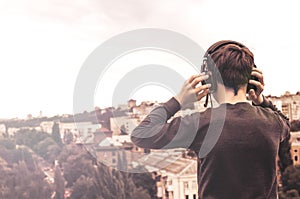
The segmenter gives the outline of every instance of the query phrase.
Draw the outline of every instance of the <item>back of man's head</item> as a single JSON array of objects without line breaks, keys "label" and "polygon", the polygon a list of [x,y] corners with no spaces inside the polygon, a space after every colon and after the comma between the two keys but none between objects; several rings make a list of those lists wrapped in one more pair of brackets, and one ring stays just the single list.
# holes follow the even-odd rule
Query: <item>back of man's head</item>
[{"label": "back of man's head", "polygon": [[[248,83],[250,78],[252,69],[254,65],[254,57],[252,52],[248,48],[241,44],[236,42],[230,43],[223,45],[210,54],[211,60],[215,65],[219,71],[221,77],[217,76],[216,78],[218,82],[222,82],[226,87],[234,89],[236,94],[240,87]],[[207,52],[212,48],[216,46],[216,44],[223,41],[220,41],[210,47]],[[222,80],[219,79],[222,78]]]}]

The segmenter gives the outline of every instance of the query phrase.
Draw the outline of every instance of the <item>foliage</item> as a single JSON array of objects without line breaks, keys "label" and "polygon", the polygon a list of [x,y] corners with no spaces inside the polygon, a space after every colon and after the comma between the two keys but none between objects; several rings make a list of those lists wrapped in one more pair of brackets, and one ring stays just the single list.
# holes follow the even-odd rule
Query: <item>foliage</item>
[{"label": "foliage", "polygon": [[296,191],[300,192],[300,165],[295,165],[297,166],[290,165],[292,166],[287,167],[285,171],[283,172],[282,177],[282,182],[287,186],[284,186],[284,191],[290,190],[293,189],[298,190]]},{"label": "foliage", "polygon": [[[300,168],[297,166],[293,166],[293,162],[290,150],[291,150],[290,135],[287,139],[280,143],[278,156],[279,154],[279,159],[278,164],[281,175],[281,179],[282,185],[281,191],[279,193],[279,198],[282,199],[300,199],[299,195],[300,187]],[[297,123],[296,123],[292,121],[292,125],[291,130],[293,127],[294,131],[297,127]]]},{"label": "foliage", "polygon": [[67,145],[72,143],[73,141],[73,136],[72,132],[68,131],[69,132],[65,132],[64,135],[64,143]]},{"label": "foliage", "polygon": [[[37,198],[50,198],[53,191],[51,186],[45,179],[45,175],[37,164],[37,160],[35,155],[33,151],[28,147],[24,145],[15,145],[15,141],[7,139],[0,139],[0,194],[0,198],[28,199]],[[19,135],[18,140],[30,145],[40,138],[38,138],[30,143],[29,136],[30,137],[37,132],[29,131],[24,131],[24,135]],[[29,137],[24,136],[25,135]]]},{"label": "foliage", "polygon": [[7,138],[2,138],[4,139],[0,139],[0,146],[1,146],[5,148],[10,150],[11,149],[15,149],[16,147],[15,142],[14,144],[14,140]]},{"label": "foliage", "polygon": [[294,120],[292,121],[291,122],[291,129],[292,133],[294,131],[300,131],[300,120]]},{"label": "foliage", "polygon": [[282,199],[300,199],[300,197],[298,191],[294,189],[290,190],[289,189],[286,193],[282,192],[279,192],[279,198]]},{"label": "foliage", "polygon": [[76,155],[72,155],[68,156],[62,164],[64,173],[64,178],[66,179],[67,183],[67,187],[71,187],[81,175],[88,176],[92,176],[93,174],[92,160],[87,158],[85,154],[74,154]]},{"label": "foliage", "polygon": [[134,169],[137,171],[140,171],[137,173],[132,173],[130,174],[133,180],[134,184],[138,187],[140,187],[147,191],[151,198],[155,198],[156,196],[157,191],[156,182],[154,178],[153,178],[151,173],[149,173],[145,167],[140,166]]},{"label": "foliage", "polygon": [[54,123],[52,129],[52,133],[51,135],[54,141],[60,146],[62,146],[62,141],[59,128],[59,124],[55,122]]},{"label": "foliage", "polygon": [[[17,164],[21,161],[24,161],[29,169],[33,170],[35,167],[35,163],[33,159],[32,155],[28,148],[24,146],[25,147],[20,147],[16,148],[16,145],[8,139],[5,139],[1,140],[0,138],[0,156],[8,165],[12,166],[13,164]],[[5,141],[9,142],[5,144]]]},{"label": "foliage", "polygon": [[34,151],[39,155],[49,162],[53,162],[59,154],[61,150],[61,149],[57,144],[51,137],[47,137],[47,138],[41,141],[37,144],[34,147]]},{"label": "foliage", "polygon": [[[278,165],[281,173],[283,173],[287,167],[293,164],[293,162],[292,157],[290,152],[291,148],[290,137],[289,135],[284,141],[280,143],[278,155],[279,157]],[[284,182],[283,185],[284,186],[285,186]]]},{"label": "foliage", "polygon": [[34,146],[49,136],[47,133],[43,132],[36,131],[36,130],[23,129],[19,131],[18,131],[15,136],[15,141],[17,145],[25,145],[31,148],[32,149],[34,149]]},{"label": "foliage", "polygon": [[64,161],[61,163],[64,173],[64,177],[67,182],[67,187],[73,190],[70,198],[75,199],[86,199],[90,198],[109,199],[125,199],[129,198],[134,199],[141,199],[139,198],[147,199],[151,197],[143,187],[138,187],[134,182],[133,178],[130,174],[121,172],[117,170],[113,170],[105,165],[99,164],[95,164],[94,158],[86,151],[84,147],[80,147],[76,145],[68,145],[62,152],[60,158],[59,156],[59,161]]},{"label": "foliage", "polygon": [[71,199],[79,199],[100,198],[102,198],[97,195],[97,190],[95,190],[94,182],[93,178],[84,176],[85,175],[81,175],[76,181],[73,187],[73,190],[75,191],[72,192]]},{"label": "foliage", "polygon": [[[129,198],[134,199],[149,199],[155,195],[155,183],[149,173],[135,174],[118,171],[101,164],[97,163],[96,159],[86,150],[85,146],[72,143],[68,145],[59,146],[49,134],[32,130],[21,130],[16,134],[15,139],[0,139],[0,198],[28,199],[31,198],[50,198],[63,199],[65,190],[71,190],[71,194],[70,198],[77,199],[91,198],[100,199],[125,199]],[[44,160],[49,161],[58,160],[59,165],[55,165],[54,176],[54,183],[49,180],[51,176],[51,169],[44,170],[49,167]],[[120,162],[127,164],[125,150],[118,157]]]},{"label": "foliage", "polygon": [[61,146],[60,146],[52,139],[50,135],[44,132],[40,132],[35,130],[31,130],[25,129],[17,132],[16,137],[15,135],[16,144],[28,146],[30,148],[40,156],[42,157],[49,162],[53,162],[59,154],[61,150]]},{"label": "foliage", "polygon": [[45,177],[41,170],[37,169],[30,171],[24,161],[20,161],[18,164],[14,164],[11,168],[7,163],[6,165],[4,160],[0,158],[1,162],[0,171],[0,198],[28,199],[37,198],[50,198],[52,192],[51,187],[44,179]]},{"label": "foliage", "polygon": [[65,187],[65,180],[62,175],[60,168],[57,165],[55,168],[54,175],[55,191],[55,199],[64,199]]}]

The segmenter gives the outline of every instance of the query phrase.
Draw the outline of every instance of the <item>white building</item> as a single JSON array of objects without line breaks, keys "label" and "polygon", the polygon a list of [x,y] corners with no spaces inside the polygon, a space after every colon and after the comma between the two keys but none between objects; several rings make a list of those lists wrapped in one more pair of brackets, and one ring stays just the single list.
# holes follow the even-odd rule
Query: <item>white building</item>
[{"label": "white building", "polygon": [[111,130],[113,133],[113,135],[120,135],[121,133],[121,129],[123,129],[127,134],[131,134],[131,133],[136,126],[141,122],[141,119],[139,118],[133,118],[128,116],[124,116],[122,117],[118,117],[110,118],[110,122]]},{"label": "white building", "polygon": [[20,129],[21,131],[21,128],[9,127],[7,130],[8,136],[10,137],[14,137],[17,131],[18,132]]},{"label": "white building", "polygon": [[[93,138],[93,132],[94,132],[102,126],[99,124],[93,124],[90,122],[80,122],[76,123],[72,122],[56,122],[58,123],[61,136],[62,140],[64,137],[65,133],[72,133],[72,134],[75,138],[77,142],[82,142],[87,139],[90,138],[89,140],[92,140]],[[42,121],[40,125],[41,130],[50,134],[52,133],[52,128],[54,124],[54,121]]]},{"label": "white building", "polygon": [[298,132],[291,132],[291,154],[293,161],[294,165],[300,165],[300,131]]},{"label": "white building", "polygon": [[275,96],[267,96],[267,98],[271,100],[276,106],[279,110],[280,110],[291,120],[299,120],[300,118],[300,92],[295,93],[297,94],[292,94],[288,92],[285,93],[285,94],[279,97]]},{"label": "white building", "polygon": [[197,172],[197,159],[183,158],[182,155],[184,150],[180,149],[174,149],[170,150],[163,150],[153,151],[149,154],[145,155],[138,160],[136,164],[145,166],[150,172],[156,172],[159,177],[155,178],[158,179],[156,183],[157,187],[157,197],[161,197],[163,199],[195,199],[198,197]]},{"label": "white building", "polygon": [[42,131],[47,133],[50,134],[52,133],[52,129],[54,122],[52,121],[42,121],[40,124],[41,129]]},{"label": "white building", "polygon": [[6,132],[6,128],[5,124],[0,124],[0,137],[2,137]]},{"label": "white building", "polygon": [[90,122],[80,122],[76,123],[72,122],[60,122],[59,125],[60,132],[62,139],[65,133],[72,133],[76,138],[77,139],[76,142],[86,142],[86,140],[88,140],[92,141],[93,139],[93,134],[96,130],[101,128],[101,125],[99,124],[93,124]]},{"label": "white building", "polygon": [[113,142],[116,143],[122,143],[120,144],[127,143],[131,143],[130,135],[113,135],[112,138]]}]

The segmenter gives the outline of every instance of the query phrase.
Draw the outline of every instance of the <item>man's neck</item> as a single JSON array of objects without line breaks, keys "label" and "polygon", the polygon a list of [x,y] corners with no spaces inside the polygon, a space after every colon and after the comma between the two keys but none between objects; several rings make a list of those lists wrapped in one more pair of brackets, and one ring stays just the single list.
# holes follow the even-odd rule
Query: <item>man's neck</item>
[{"label": "man's neck", "polygon": [[239,102],[248,102],[247,98],[246,97],[246,88],[243,87],[239,89],[237,93],[235,94],[234,90],[229,88],[227,88],[222,85],[220,89],[220,86],[218,86],[218,97],[217,95],[218,100],[217,100],[219,104],[227,103],[231,104],[235,104]]}]

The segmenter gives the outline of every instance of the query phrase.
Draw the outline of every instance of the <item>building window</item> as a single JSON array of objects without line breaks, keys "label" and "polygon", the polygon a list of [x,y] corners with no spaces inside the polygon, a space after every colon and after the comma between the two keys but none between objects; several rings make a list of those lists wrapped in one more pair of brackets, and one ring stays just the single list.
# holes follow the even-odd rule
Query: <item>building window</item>
[{"label": "building window", "polygon": [[297,163],[298,160],[298,156],[295,156],[294,159]]},{"label": "building window", "polygon": [[184,182],[184,188],[187,189],[189,188],[188,183],[189,182]]},{"label": "building window", "polygon": [[193,199],[196,199],[196,194],[193,194]]},{"label": "building window", "polygon": [[293,151],[296,153],[299,151],[296,149]]},{"label": "building window", "polygon": [[189,199],[189,196],[187,195],[185,195],[185,199]]}]

